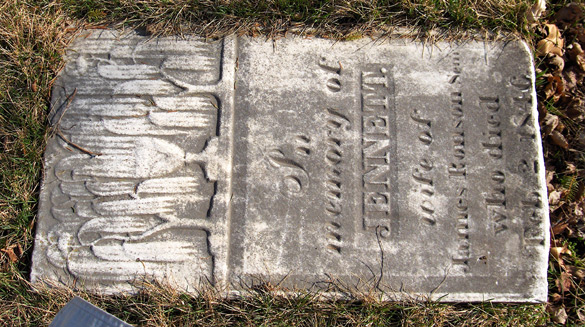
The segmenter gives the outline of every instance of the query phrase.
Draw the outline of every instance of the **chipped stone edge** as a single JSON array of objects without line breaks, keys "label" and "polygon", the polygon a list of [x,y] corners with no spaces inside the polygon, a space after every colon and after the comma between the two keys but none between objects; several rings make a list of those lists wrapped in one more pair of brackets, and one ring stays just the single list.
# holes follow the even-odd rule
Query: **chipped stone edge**
[{"label": "chipped stone edge", "polygon": [[537,136],[536,140],[539,170],[538,174],[540,186],[540,192],[543,196],[543,222],[542,231],[544,234],[544,243],[540,252],[540,256],[535,263],[536,277],[537,278],[534,284],[534,288],[531,293],[532,297],[535,301],[543,303],[547,302],[548,296],[548,263],[550,244],[550,212],[548,200],[548,193],[546,179],[546,172],[545,168],[541,129],[539,123],[539,115],[537,103],[537,96],[535,84],[536,80],[536,76],[534,56],[525,40],[519,42],[523,45],[528,57],[530,58],[530,71],[532,83],[532,90],[531,95],[534,100],[532,102],[532,123],[535,127]]},{"label": "chipped stone edge", "polygon": [[[381,292],[373,290],[339,292],[300,289],[291,291],[277,290],[267,291],[270,295],[290,298],[305,294],[312,294],[316,300],[331,301],[341,301],[365,299],[371,299],[383,302],[399,302],[416,303],[425,302],[448,303],[514,303],[541,304],[547,302],[547,293],[532,292],[528,297],[521,294],[507,293],[436,293],[396,292]],[[135,285],[130,283],[127,286],[132,287],[132,291],[118,288],[105,288],[99,289],[84,286],[72,281],[66,285],[61,281],[56,281],[49,279],[37,279],[32,285],[33,291],[40,292],[47,288],[53,288],[70,290],[83,289],[89,293],[106,296],[111,295],[131,295],[149,289],[156,289],[156,284],[165,288],[170,286],[160,281],[156,283],[142,282]],[[198,289],[183,291],[187,294],[198,296],[208,293],[217,299],[231,299],[252,296],[257,292],[250,290],[229,290],[224,287],[217,287],[201,285]]]},{"label": "chipped stone edge", "polygon": [[[357,292],[353,294],[340,292],[318,292],[304,291],[310,293],[314,293],[316,298],[320,300],[353,300],[363,298],[368,298],[375,299],[382,302],[410,302],[414,303],[419,302],[454,303],[514,303],[541,304],[547,302],[547,298],[542,298],[538,296],[524,297],[520,294],[506,293],[434,293],[430,294],[426,293],[394,292],[374,293],[376,292]],[[251,292],[245,291],[236,291],[222,292],[221,294],[227,298],[245,297],[254,294]],[[273,291],[270,293],[277,296],[290,297],[298,296],[303,291]]]}]

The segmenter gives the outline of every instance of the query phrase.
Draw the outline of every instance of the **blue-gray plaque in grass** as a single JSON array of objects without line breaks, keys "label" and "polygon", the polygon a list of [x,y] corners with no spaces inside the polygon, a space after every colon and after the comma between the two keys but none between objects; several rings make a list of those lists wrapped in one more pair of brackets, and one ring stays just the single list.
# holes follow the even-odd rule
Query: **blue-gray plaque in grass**
[{"label": "blue-gray plaque in grass", "polygon": [[132,327],[130,325],[79,297],[75,297],[65,305],[58,313],[49,326],[50,327]]}]

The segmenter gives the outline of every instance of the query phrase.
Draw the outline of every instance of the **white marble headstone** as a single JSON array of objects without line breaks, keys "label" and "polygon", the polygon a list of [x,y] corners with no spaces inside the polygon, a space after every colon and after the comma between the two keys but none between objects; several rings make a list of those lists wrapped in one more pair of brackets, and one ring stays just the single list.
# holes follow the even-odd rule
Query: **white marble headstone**
[{"label": "white marble headstone", "polygon": [[348,42],[293,37],[274,40],[229,37],[208,43],[194,38],[148,38],[132,34],[120,35],[110,31],[90,31],[78,38],[67,53],[67,64],[55,84],[50,119],[56,133],[47,146],[32,275],[33,282],[49,280],[103,292],[134,291],[135,281],[155,279],[189,292],[211,286],[236,292],[261,281],[277,282],[283,290],[378,291],[390,299],[428,296],[445,301],[495,301],[534,302],[547,300],[548,211],[531,54],[524,42],[474,42],[425,45],[409,40],[360,40]]}]

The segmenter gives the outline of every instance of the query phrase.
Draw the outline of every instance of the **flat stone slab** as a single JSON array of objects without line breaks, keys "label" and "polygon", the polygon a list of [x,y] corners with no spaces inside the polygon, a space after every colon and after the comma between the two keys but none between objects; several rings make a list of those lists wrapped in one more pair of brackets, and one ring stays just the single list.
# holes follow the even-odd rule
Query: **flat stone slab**
[{"label": "flat stone slab", "polygon": [[278,285],[283,291],[323,290],[333,294],[377,291],[389,299],[433,298],[443,301],[479,301],[546,302],[549,222],[543,160],[537,116],[532,56],[524,42],[480,42],[423,44],[404,39],[342,42],[294,37],[272,40],[229,37],[212,43],[192,38],[147,38],[133,34],[119,35],[109,31],[91,31],[80,37],[69,49],[66,66],[55,83],[50,119],[55,132],[47,146],[31,281],[51,281],[108,293],[135,290],[137,282],[153,279],[192,293],[209,285],[236,294],[264,280]]}]

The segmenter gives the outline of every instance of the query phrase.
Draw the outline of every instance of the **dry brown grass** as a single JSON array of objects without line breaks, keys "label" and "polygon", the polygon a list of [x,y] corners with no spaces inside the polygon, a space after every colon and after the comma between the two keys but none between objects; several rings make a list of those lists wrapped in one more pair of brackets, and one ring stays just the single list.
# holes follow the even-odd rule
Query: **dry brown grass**
[{"label": "dry brown grass", "polygon": [[529,4],[523,0],[345,0],[271,0],[263,1],[255,0],[221,1],[206,0],[196,1],[185,0],[165,1],[142,0],[138,1],[122,0],[89,1],[63,0],[59,2],[71,16],[81,18],[97,24],[140,27],[155,35],[162,34],[194,33],[210,37],[218,37],[231,33],[272,36],[283,34],[288,31],[304,34],[334,37],[369,34],[400,26],[416,29],[423,36],[429,31],[439,28],[448,28],[451,33],[459,32],[472,29],[492,32],[507,31],[522,31],[524,27],[524,13]]},{"label": "dry brown grass", "polygon": [[[61,60],[61,55],[70,37],[65,31],[66,27],[65,17],[53,8],[28,8],[15,1],[8,1],[0,5],[0,147],[0,162],[3,170],[0,176],[0,220],[2,228],[0,232],[0,249],[10,249],[0,253],[0,264],[4,269],[12,261],[17,261],[17,268],[26,269],[26,253],[30,252],[32,241],[33,218],[35,214],[40,173],[42,152],[44,148],[45,118],[51,83],[63,64]],[[47,15],[56,19],[48,19]]]},{"label": "dry brown grass", "polygon": [[[524,24],[523,15],[530,2],[519,0],[429,0],[363,1],[357,0],[333,1],[263,1],[245,0],[241,1],[69,0],[5,0],[0,7],[0,326],[45,326],[73,295],[78,295],[131,323],[147,326],[177,326],[192,325],[213,326],[298,325],[378,326],[382,325],[431,326],[525,326],[545,324],[548,317],[543,305],[454,305],[431,303],[383,303],[365,298],[348,301],[320,301],[316,294],[301,294],[291,297],[279,296],[269,288],[259,288],[246,298],[222,299],[211,294],[198,297],[179,293],[161,285],[145,285],[144,291],[136,295],[103,296],[76,290],[46,289],[35,292],[26,280],[28,276],[41,169],[41,162],[46,136],[46,118],[52,81],[61,68],[63,51],[78,29],[89,26],[104,26],[141,28],[153,34],[195,33],[207,37],[217,37],[232,33],[269,36],[278,36],[290,32],[340,38],[352,38],[373,34],[387,33],[398,25],[414,31],[417,37],[460,37],[469,30],[486,34],[503,32],[522,33],[530,40],[532,31]],[[574,307],[584,306],[583,301],[576,301]]]}]

